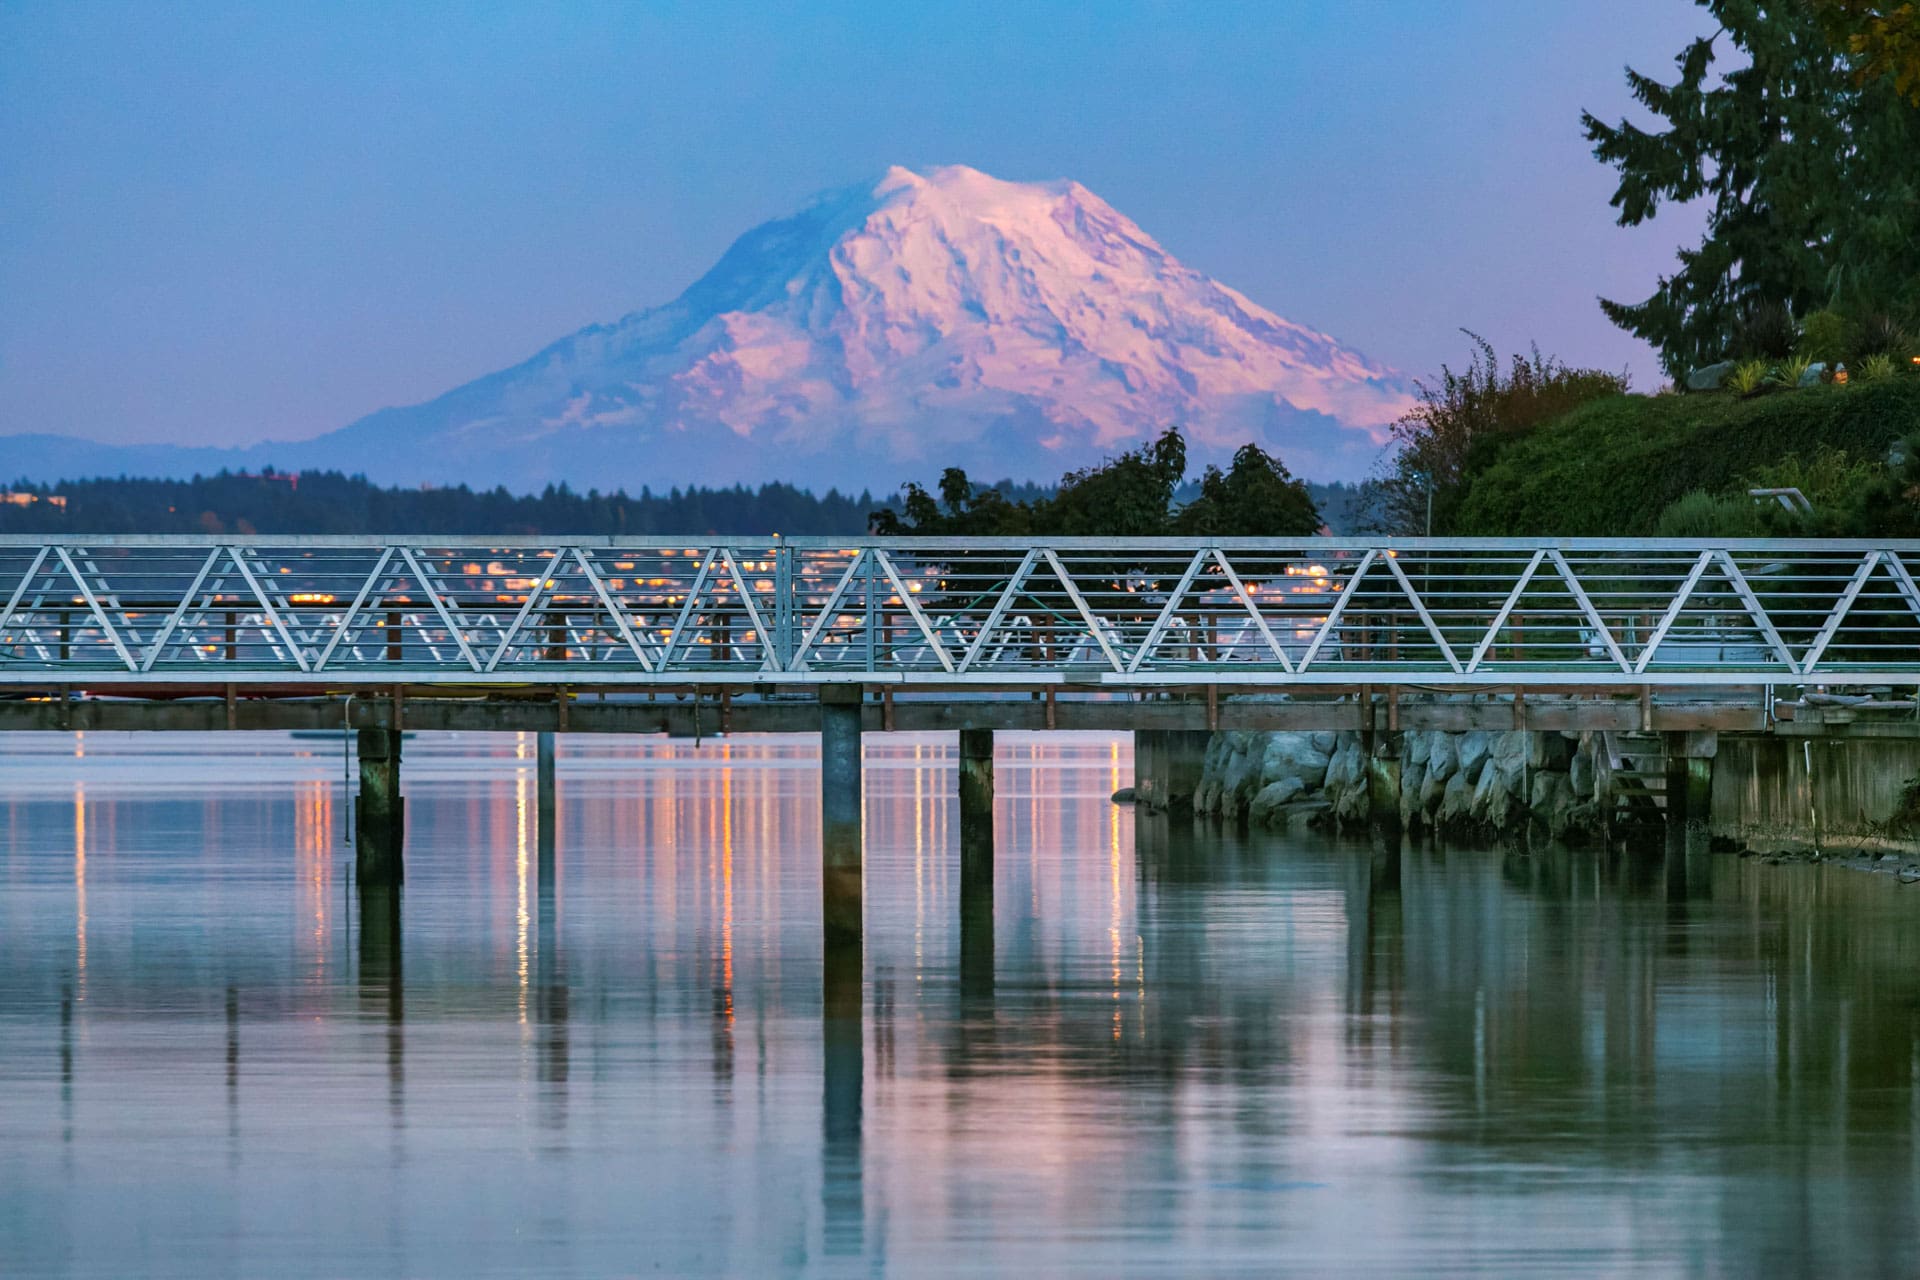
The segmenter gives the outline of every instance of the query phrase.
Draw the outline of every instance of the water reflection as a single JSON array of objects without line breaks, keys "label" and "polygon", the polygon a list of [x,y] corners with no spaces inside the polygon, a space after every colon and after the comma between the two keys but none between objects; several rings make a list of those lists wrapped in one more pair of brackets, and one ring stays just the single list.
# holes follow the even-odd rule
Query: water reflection
[{"label": "water reflection", "polygon": [[0,1273],[533,1271],[716,1274],[869,1271],[1456,1273],[1619,1272],[1912,1274],[1920,1065],[1920,902],[1889,879],[1701,854],[1510,853],[1201,831],[1107,803],[1131,771],[1125,742],[1102,737],[1002,738],[990,874],[963,873],[951,738],[869,738],[865,946],[821,953],[816,781],[802,740],[566,742],[555,822],[540,823],[531,739],[410,743],[408,878],[402,891],[349,884],[339,832],[338,758],[277,739],[208,738],[155,757],[151,744],[100,735],[6,741],[0,865]]},{"label": "water reflection", "polygon": [[360,1001],[363,1012],[385,1020],[385,1061],[388,1085],[388,1106],[396,1128],[403,1122],[405,1107],[405,1056],[404,939],[401,908],[403,888],[399,885],[364,884],[358,887],[358,968]]},{"label": "water reflection", "polygon": [[823,1067],[821,1167],[824,1248],[828,1256],[858,1254],[864,1241],[865,1221],[862,1154],[865,1060],[863,1014],[862,947],[856,942],[837,942],[824,947],[822,974],[822,1059]]}]

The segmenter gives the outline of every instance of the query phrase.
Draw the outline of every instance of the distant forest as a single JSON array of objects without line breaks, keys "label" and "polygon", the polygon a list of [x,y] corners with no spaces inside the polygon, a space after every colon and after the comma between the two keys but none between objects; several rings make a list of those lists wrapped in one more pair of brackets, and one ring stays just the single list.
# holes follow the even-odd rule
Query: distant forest
[{"label": "distant forest", "polygon": [[[100,478],[45,485],[15,483],[0,503],[0,533],[414,534],[621,535],[737,534],[842,535],[866,533],[872,511],[899,502],[898,496],[814,494],[780,483],[748,487],[672,489],[665,493],[576,492],[562,484],[536,494],[516,495],[504,489],[384,487],[336,472],[273,473],[225,473],[183,480]],[[1336,532],[1349,530],[1356,486],[1309,484],[1309,489],[1323,516]],[[1053,487],[1004,482],[994,486],[1014,502],[1051,494]],[[1183,501],[1198,495],[1198,486],[1182,486]]]}]

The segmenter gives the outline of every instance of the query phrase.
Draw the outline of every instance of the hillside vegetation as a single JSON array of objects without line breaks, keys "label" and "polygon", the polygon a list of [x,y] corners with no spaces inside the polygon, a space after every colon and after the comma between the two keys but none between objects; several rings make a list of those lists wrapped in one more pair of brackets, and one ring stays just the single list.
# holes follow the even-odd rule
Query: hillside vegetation
[{"label": "hillside vegetation", "polygon": [[1726,393],[1658,396],[1616,395],[1590,402],[1523,435],[1493,441],[1469,464],[1466,491],[1448,532],[1472,536],[1630,536],[1655,534],[1663,511],[1692,492],[1742,496],[1746,488],[1773,480],[1780,469],[1841,455],[1864,468],[1882,464],[1896,440],[1920,433],[1920,377],[1898,377],[1867,384],[1816,387],[1744,399]]}]

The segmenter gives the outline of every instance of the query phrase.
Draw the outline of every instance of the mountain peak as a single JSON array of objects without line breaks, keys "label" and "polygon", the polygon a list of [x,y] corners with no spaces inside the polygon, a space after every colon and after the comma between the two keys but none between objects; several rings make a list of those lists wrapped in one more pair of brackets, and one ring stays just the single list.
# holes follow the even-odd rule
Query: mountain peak
[{"label": "mountain peak", "polygon": [[1405,383],[1389,369],[1189,268],[1098,195],[1072,180],[1015,183],[960,164],[919,170],[893,165],[876,180],[823,193],[792,215],[750,229],[674,301],[574,333],[520,364],[410,408],[385,410],[327,437],[273,450],[276,465],[344,466],[383,480],[656,487],[774,480],[886,492],[955,464],[980,478],[1050,479],[1180,425],[1196,463],[1224,460],[1250,440],[1278,454],[1300,475],[1351,478],[1367,471],[1385,438],[1384,427],[1413,404]]}]

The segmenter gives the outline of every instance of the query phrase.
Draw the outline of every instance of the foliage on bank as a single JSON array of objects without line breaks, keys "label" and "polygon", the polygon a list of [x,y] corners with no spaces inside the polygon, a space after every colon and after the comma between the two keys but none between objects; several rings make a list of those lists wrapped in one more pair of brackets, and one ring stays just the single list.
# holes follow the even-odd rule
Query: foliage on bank
[{"label": "foliage on bank", "polygon": [[[1583,406],[1529,433],[1505,439],[1476,458],[1450,534],[1491,536],[1631,536],[1656,534],[1663,512],[1695,492],[1731,500],[1728,511],[1759,512],[1759,522],[1775,520],[1745,495],[1749,487],[1775,487],[1783,469],[1825,469],[1840,476],[1829,493],[1812,495],[1832,532],[1849,522],[1863,534],[1893,532],[1883,522],[1899,517],[1898,509],[1876,514],[1875,508],[1899,507],[1900,477],[1884,464],[1895,441],[1920,433],[1920,377],[1909,376],[1860,385],[1822,386],[1748,399],[1730,395],[1611,396]],[[1743,530],[1701,530],[1729,535]]]},{"label": "foliage on bank", "polygon": [[1065,474],[1056,490],[1021,500],[994,488],[975,485],[961,468],[946,468],[934,494],[914,483],[907,484],[899,511],[889,507],[873,513],[872,525],[877,533],[946,536],[1307,536],[1319,531],[1323,521],[1308,485],[1292,476],[1280,459],[1249,443],[1236,453],[1228,470],[1208,465],[1190,499],[1185,501],[1186,442],[1177,428],[1170,428],[1154,441],[1094,466]]},{"label": "foliage on bank", "polygon": [[1459,370],[1443,365],[1438,379],[1416,381],[1418,405],[1390,426],[1393,450],[1381,473],[1364,486],[1362,504],[1368,529],[1405,536],[1453,533],[1456,512],[1466,492],[1475,463],[1506,442],[1522,436],[1588,402],[1628,391],[1626,375],[1570,366],[1534,347],[1529,355],[1514,354],[1504,370],[1491,344],[1475,333],[1463,330],[1473,347],[1468,364]]}]

